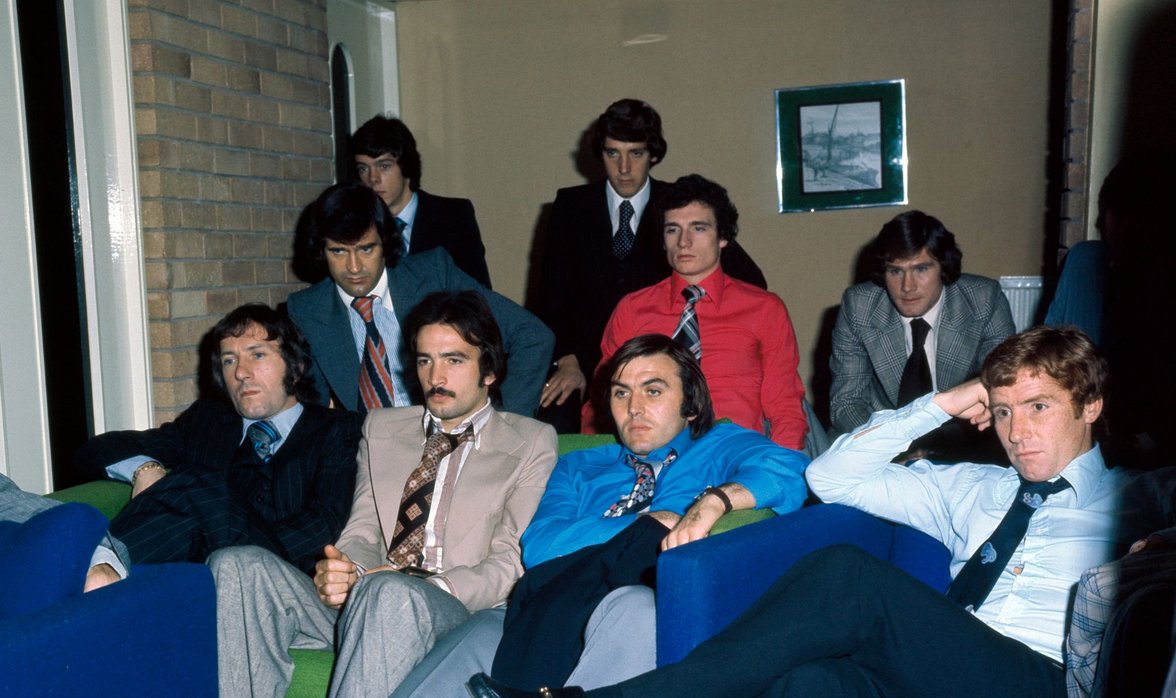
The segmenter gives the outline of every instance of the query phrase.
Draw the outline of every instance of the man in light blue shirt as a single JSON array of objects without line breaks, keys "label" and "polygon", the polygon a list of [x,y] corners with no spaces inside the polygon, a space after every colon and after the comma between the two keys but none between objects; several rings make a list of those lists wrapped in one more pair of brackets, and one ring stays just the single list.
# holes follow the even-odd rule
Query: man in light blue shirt
[{"label": "man in light blue shirt", "polygon": [[[1088,338],[1077,329],[1036,328],[1005,340],[986,359],[980,380],[919,398],[900,410],[876,412],[865,425],[842,437],[806,471],[809,485],[822,500],[847,504],[920,530],[940,540],[951,551],[953,583],[944,596],[853,546],[834,546],[803,558],[732,624],[680,662],[589,695],[629,696],[834,695],[919,696],[1010,695],[1065,696],[1066,687],[1060,658],[1070,591],[1084,570],[1113,557],[1120,538],[1117,523],[1120,476],[1107,469],[1093,437],[1107,383],[1107,365]],[[890,462],[913,441],[954,416],[996,431],[1014,468],[970,463],[939,465],[920,460],[907,467]],[[470,682],[474,696],[525,695],[479,675]],[[576,689],[560,689],[549,695],[583,695]],[[714,671],[723,666],[738,666],[738,672]]]}]

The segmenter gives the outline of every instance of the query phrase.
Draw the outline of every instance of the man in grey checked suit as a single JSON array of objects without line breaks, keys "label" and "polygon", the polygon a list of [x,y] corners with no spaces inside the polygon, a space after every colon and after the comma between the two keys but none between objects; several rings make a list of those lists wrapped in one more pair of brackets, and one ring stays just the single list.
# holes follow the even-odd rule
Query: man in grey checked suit
[{"label": "man in grey checked suit", "polygon": [[[846,433],[865,423],[873,411],[900,408],[900,385],[912,348],[911,320],[922,317],[931,326],[924,343],[933,389],[947,390],[977,375],[988,352],[1015,331],[1010,309],[997,281],[961,272],[962,253],[953,236],[938,219],[919,211],[908,211],[887,222],[871,245],[874,261],[871,280],[848,288],[844,293],[833,334],[831,408],[831,426],[835,433]],[[960,439],[973,440],[975,432],[962,425],[949,423],[943,431],[912,447],[945,451],[923,455],[950,456]]]},{"label": "man in grey checked suit", "polygon": [[[85,581],[84,590],[88,592],[125,578],[129,571],[130,558],[124,544],[107,534],[96,548]],[[60,503],[45,497],[23,491],[7,476],[0,474],[0,520],[21,523],[44,511],[59,505]]]},{"label": "man in grey checked suit", "polygon": [[[259,546],[218,550],[209,560],[218,588],[219,685],[223,696],[286,694],[294,670],[287,648],[336,649],[338,654],[331,685],[331,696],[388,695],[438,640],[474,612],[503,603],[523,570],[519,539],[537,507],[556,459],[555,430],[530,418],[497,411],[492,404],[506,358],[500,334],[484,299],[474,291],[430,294],[407,318],[405,338],[412,347],[417,376],[426,392],[426,406],[373,410],[366,420],[360,445],[354,502],[348,523],[334,545],[326,545],[312,579]],[[433,444],[449,441],[439,457]]]}]

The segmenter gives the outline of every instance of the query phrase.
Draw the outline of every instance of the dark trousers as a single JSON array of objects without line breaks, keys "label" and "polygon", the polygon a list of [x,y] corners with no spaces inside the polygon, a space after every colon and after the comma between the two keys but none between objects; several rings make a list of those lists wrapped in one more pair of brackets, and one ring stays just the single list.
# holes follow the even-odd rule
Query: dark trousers
[{"label": "dark trousers", "polygon": [[604,544],[594,545],[538,565],[526,572],[516,585],[505,619],[503,636],[494,659],[492,677],[509,685],[534,691],[541,686],[562,686],[573,671],[584,649],[583,634],[592,613],[604,596],[623,586],[642,584],[655,588],[656,557],[668,530],[654,518],[643,516]]},{"label": "dark trousers", "polygon": [[1040,698],[1065,696],[1064,673],[1059,665],[1021,643],[997,633],[952,602],[896,568],[852,546],[842,545],[821,550],[803,558],[730,626],[692,651],[684,660],[603,690],[589,692],[589,696],[682,696],[728,698],[766,696],[836,696],[841,695],[946,698],[952,696],[1032,696]]}]

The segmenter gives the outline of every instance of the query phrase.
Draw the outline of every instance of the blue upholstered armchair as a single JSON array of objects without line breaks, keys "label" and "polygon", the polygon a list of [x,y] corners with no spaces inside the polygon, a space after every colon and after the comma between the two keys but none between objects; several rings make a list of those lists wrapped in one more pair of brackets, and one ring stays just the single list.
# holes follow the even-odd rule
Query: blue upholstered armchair
[{"label": "blue upholstered armchair", "polygon": [[890,562],[939,591],[945,590],[949,582],[949,552],[940,542],[908,527],[895,525],[852,508],[839,505],[821,504],[748,525],[667,552],[659,558],[657,603],[658,665],[677,663],[696,646],[725,627],[801,557],[820,548],[842,543],[853,543],[874,556]]},{"label": "blue upholstered armchair", "polygon": [[93,507],[72,502],[40,513],[24,523],[0,522],[0,568],[5,570],[5,588],[0,595],[0,696],[146,695],[215,696],[217,692],[215,592],[209,570],[202,564],[137,565],[127,579],[83,595],[84,578],[95,546],[105,533],[108,520]]}]

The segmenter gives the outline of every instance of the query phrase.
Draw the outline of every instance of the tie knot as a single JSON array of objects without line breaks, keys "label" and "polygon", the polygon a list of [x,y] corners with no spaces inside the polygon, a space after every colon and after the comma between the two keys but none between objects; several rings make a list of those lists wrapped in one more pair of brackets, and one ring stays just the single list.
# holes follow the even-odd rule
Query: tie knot
[{"label": "tie knot", "polygon": [[697,285],[690,285],[682,289],[681,293],[687,303],[692,305],[705,295],[704,289]]},{"label": "tie knot", "polygon": [[921,347],[924,343],[930,329],[930,325],[922,317],[918,317],[911,320],[910,325],[912,333],[912,342],[914,347]]},{"label": "tie knot", "polygon": [[364,322],[368,323],[373,321],[373,306],[376,296],[355,297],[352,302],[352,306],[358,313]]},{"label": "tie knot", "polygon": [[407,223],[402,219],[398,217],[394,217],[394,222],[396,229],[398,233],[403,233],[407,227]]},{"label": "tie knot", "polygon": [[1045,501],[1050,496],[1071,487],[1070,483],[1064,478],[1060,477],[1055,481],[1032,482],[1021,479],[1021,484],[1018,493],[1018,500],[1030,508],[1035,509],[1039,508]]},{"label": "tie knot", "polygon": [[247,435],[256,453],[263,461],[267,461],[272,454],[274,444],[280,437],[276,428],[267,419],[251,423],[247,430]]}]

